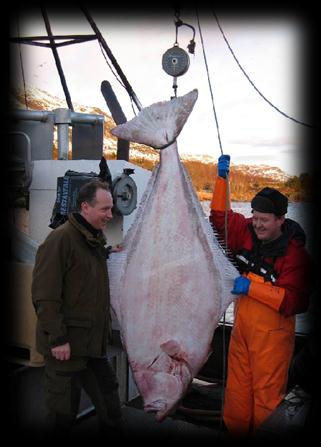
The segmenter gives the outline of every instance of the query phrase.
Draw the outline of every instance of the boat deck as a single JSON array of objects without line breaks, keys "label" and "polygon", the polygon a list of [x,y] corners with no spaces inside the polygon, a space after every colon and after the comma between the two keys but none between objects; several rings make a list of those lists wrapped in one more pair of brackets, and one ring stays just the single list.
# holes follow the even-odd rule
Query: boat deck
[{"label": "boat deck", "polygon": [[[9,410],[10,420],[13,429],[11,436],[31,437],[38,439],[46,439],[47,433],[44,399],[42,389],[44,368],[15,367],[11,364],[10,381],[10,406]],[[169,417],[159,424],[156,420],[154,415],[143,411],[140,398],[136,398],[132,401],[123,405],[123,412],[125,420],[125,427],[122,436],[127,438],[138,437],[148,438],[153,437],[158,438],[162,437],[179,438],[185,437],[210,438],[217,439],[224,435],[217,428],[191,422],[177,411],[176,417]],[[97,417],[88,397],[83,393],[78,419],[72,431],[71,437],[75,439],[94,438],[98,436],[98,430]]]},{"label": "boat deck", "polygon": [[[143,412],[142,399],[138,397],[124,404],[122,408],[125,420],[124,429],[118,436],[128,439],[168,439],[208,441],[224,441],[229,439],[220,416],[221,405],[223,393],[221,384],[195,379],[180,405],[173,414],[160,423],[155,420],[154,414]],[[9,409],[10,423],[7,427],[10,431],[11,438],[44,440],[48,438],[48,433],[46,429],[45,408],[43,394],[43,367],[37,368],[23,367],[12,364],[10,368],[10,404]],[[310,405],[310,398],[297,386],[286,398],[277,409],[258,431],[256,437],[260,440],[285,438],[298,435],[304,427],[304,421]],[[81,440],[99,438],[97,419],[95,412],[88,397],[83,393],[77,421],[72,431],[71,438]]]}]

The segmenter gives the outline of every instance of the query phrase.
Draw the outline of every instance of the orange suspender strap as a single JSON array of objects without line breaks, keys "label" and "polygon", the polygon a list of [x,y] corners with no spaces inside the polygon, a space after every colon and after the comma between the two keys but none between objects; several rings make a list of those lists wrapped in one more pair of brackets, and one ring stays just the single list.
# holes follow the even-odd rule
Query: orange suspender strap
[{"label": "orange suspender strap", "polygon": [[279,311],[281,305],[285,295],[285,290],[284,288],[271,285],[271,283],[265,283],[263,278],[250,272],[247,278],[251,279],[251,282],[248,293],[248,296],[264,304],[277,311]]},{"label": "orange suspender strap", "polygon": [[228,200],[228,204],[227,201],[227,180],[223,178],[218,176],[215,183],[212,199],[211,204],[211,209],[215,211],[223,211],[231,209],[230,197]]}]

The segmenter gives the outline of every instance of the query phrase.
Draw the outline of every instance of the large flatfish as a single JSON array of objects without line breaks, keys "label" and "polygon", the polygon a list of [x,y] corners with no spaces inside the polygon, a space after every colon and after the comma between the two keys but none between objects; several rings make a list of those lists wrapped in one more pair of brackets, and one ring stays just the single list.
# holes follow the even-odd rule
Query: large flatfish
[{"label": "large flatfish", "polygon": [[214,331],[225,310],[235,297],[231,293],[234,278],[239,274],[227,258],[218,242],[197,198],[190,179],[179,158],[176,140],[194,106],[198,94],[196,89],[183,96],[167,101],[156,103],[144,109],[132,120],[113,129],[112,133],[118,137],[145,144],[160,149],[160,162],[153,172],[142,199],[134,221],[123,241],[123,251],[110,255],[109,268],[112,306],[117,316],[123,341],[136,384],[143,399],[145,411],[156,412],[156,419],[160,421],[174,410],[191,382],[206,361],[211,351],[211,343]]}]

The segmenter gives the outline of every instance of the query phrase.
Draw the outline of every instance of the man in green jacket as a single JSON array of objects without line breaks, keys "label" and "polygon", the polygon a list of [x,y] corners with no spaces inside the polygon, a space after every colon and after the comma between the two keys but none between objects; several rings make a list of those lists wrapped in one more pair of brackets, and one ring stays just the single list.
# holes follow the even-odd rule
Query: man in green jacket
[{"label": "man in green jacket", "polygon": [[69,433],[77,415],[82,387],[90,397],[96,409],[101,430],[109,432],[121,425],[122,417],[116,375],[106,356],[107,342],[111,331],[109,283],[106,261],[107,253],[105,246],[106,242],[102,231],[112,216],[113,199],[106,183],[96,179],[83,185],[79,192],[77,203],[79,212],[69,214],[67,222],[52,231],[38,249],[33,272],[32,297],[37,316],[37,329],[36,338],[37,350],[45,357],[45,395],[49,418],[56,436],[64,436]]}]

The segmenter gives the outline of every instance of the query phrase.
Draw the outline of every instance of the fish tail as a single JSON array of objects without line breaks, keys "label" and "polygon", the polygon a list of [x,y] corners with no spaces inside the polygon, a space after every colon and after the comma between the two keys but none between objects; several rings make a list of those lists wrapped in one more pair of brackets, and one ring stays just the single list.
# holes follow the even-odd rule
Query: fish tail
[{"label": "fish tail", "polygon": [[185,124],[193,108],[198,96],[198,91],[195,89],[181,97],[174,98],[169,101],[164,101],[155,103],[141,110],[139,114],[131,120],[112,129],[111,133],[119,138],[130,141],[147,145],[159,149],[163,149],[175,142],[177,137]]}]

